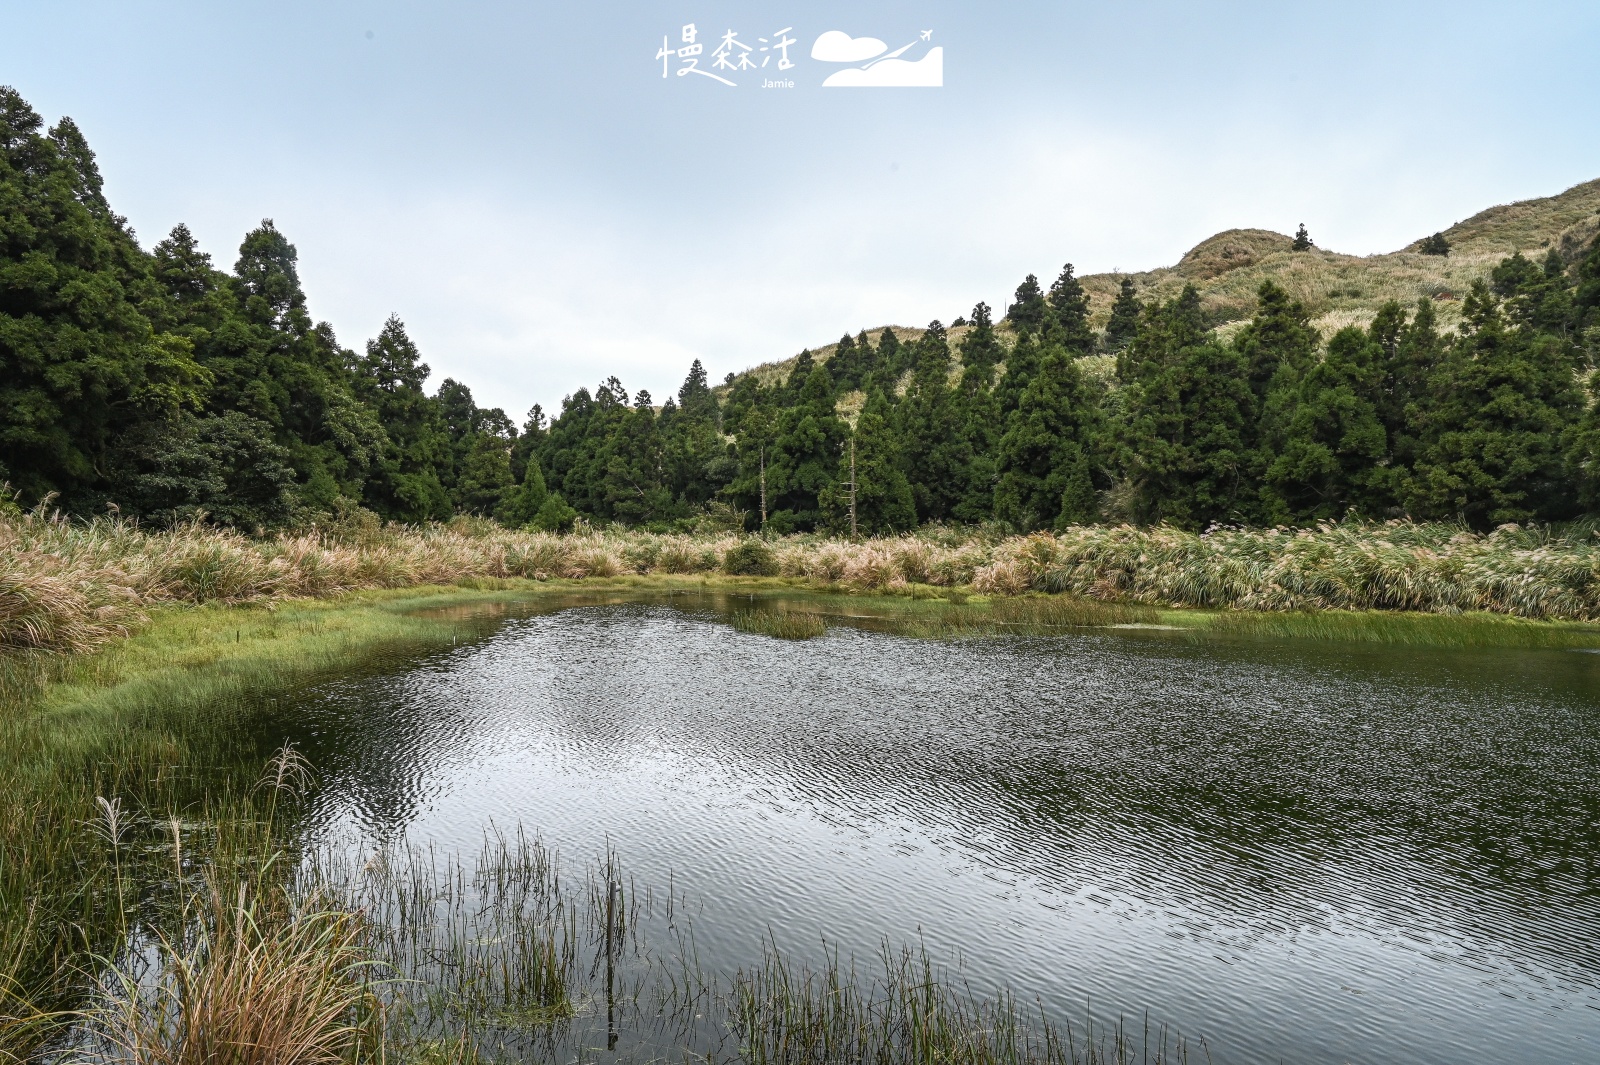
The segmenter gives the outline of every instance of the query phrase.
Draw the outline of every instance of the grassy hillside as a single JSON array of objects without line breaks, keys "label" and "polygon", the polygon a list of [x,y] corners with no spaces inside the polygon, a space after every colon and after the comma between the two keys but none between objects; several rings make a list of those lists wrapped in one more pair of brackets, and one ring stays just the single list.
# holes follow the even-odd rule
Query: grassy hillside
[{"label": "grassy hillside", "polygon": [[[1518,251],[1540,260],[1551,247],[1570,257],[1600,234],[1600,183],[1599,179],[1575,186],[1558,195],[1489,208],[1443,231],[1452,246],[1448,257],[1424,255],[1416,248],[1426,233],[1396,252],[1361,257],[1320,249],[1298,254],[1290,250],[1291,236],[1266,230],[1238,229],[1221,232],[1193,247],[1176,265],[1138,273],[1086,275],[1080,278],[1091,299],[1093,325],[1103,329],[1123,277],[1132,277],[1143,300],[1172,298],[1191,282],[1199,290],[1204,306],[1225,334],[1252,315],[1260,283],[1270,278],[1304,303],[1325,338],[1344,325],[1365,325],[1383,303],[1393,298],[1409,305],[1423,297],[1434,299],[1443,329],[1452,327],[1459,317],[1459,296],[1503,258]],[[794,356],[749,369],[765,386],[786,375]],[[896,325],[901,340],[915,339],[923,330]],[[820,361],[831,356],[834,344],[810,349]],[[965,331],[959,327],[950,331],[953,344]],[[882,328],[867,331],[875,341]],[[1040,276],[1046,287],[1053,278]]]}]

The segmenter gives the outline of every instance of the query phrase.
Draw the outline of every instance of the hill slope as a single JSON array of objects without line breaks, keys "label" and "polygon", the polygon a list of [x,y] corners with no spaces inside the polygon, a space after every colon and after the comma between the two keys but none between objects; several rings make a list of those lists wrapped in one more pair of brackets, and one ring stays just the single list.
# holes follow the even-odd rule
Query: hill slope
[{"label": "hill slope", "polygon": [[[1267,230],[1238,229],[1221,232],[1193,247],[1176,265],[1138,273],[1085,275],[1079,279],[1090,296],[1093,325],[1103,329],[1124,276],[1132,278],[1142,299],[1170,299],[1191,283],[1199,290],[1204,307],[1225,334],[1252,316],[1260,283],[1269,278],[1305,304],[1324,339],[1342,326],[1367,324],[1382,304],[1391,299],[1410,305],[1420,298],[1435,299],[1442,327],[1452,327],[1459,316],[1459,296],[1503,258],[1518,251],[1540,260],[1552,246],[1570,260],[1600,233],[1600,182],[1599,178],[1573,187],[1558,195],[1491,207],[1443,231],[1452,248],[1447,257],[1422,254],[1418,249],[1422,237],[1396,252],[1361,257],[1320,249],[1298,253],[1290,251],[1291,236]],[[746,370],[767,384],[786,374],[794,356]],[[835,346],[831,343],[810,349],[819,360],[826,360]],[[903,340],[920,335],[920,328],[893,326]],[[950,331],[954,342],[965,330]],[[880,328],[868,331],[876,339]]]}]

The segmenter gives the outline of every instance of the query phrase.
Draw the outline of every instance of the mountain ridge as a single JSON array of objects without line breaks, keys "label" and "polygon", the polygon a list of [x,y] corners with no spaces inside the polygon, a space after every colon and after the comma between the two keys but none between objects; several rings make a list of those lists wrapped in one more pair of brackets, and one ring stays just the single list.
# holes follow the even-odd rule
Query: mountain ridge
[{"label": "mountain ridge", "polygon": [[[1392,252],[1357,256],[1314,247],[1308,251],[1291,251],[1291,236],[1264,229],[1242,228],[1223,230],[1194,245],[1174,265],[1143,271],[1087,274],[1078,278],[1089,297],[1091,326],[1103,331],[1124,277],[1133,281],[1141,301],[1172,299],[1189,283],[1198,288],[1203,308],[1224,336],[1243,325],[1255,311],[1260,283],[1270,279],[1303,303],[1324,341],[1341,327],[1368,324],[1382,304],[1392,299],[1410,306],[1423,298],[1434,299],[1442,328],[1451,328],[1460,318],[1459,299],[1477,279],[1486,278],[1497,263],[1516,252],[1541,259],[1551,248],[1570,262],[1600,234],[1600,181],[1599,177],[1552,195],[1488,207],[1442,231],[1451,248],[1448,256],[1429,255],[1419,249],[1427,234]],[[764,385],[784,375],[799,354],[753,366],[733,376],[755,375]],[[924,329],[891,324],[865,330],[875,339],[887,327],[904,339],[915,339]],[[817,361],[827,361],[837,344],[832,342],[807,349]],[[951,329],[951,341],[959,341],[964,329]]]}]

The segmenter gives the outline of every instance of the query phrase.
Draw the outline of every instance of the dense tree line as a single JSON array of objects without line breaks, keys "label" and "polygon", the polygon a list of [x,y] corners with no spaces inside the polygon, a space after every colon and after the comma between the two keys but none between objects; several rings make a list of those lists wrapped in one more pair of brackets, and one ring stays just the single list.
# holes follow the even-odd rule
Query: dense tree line
[{"label": "dense tree line", "polygon": [[1431,301],[1383,307],[1369,325],[1320,336],[1302,306],[1268,281],[1253,318],[1224,339],[1191,287],[1169,301],[1144,302],[1125,280],[1103,331],[1091,329],[1087,296],[1069,264],[1048,289],[1029,275],[1001,322],[979,303],[957,345],[938,321],[910,341],[892,331],[843,337],[825,362],[803,352],[782,381],[732,375],[715,390],[697,360],[677,394],[660,403],[612,378],[566,397],[553,419],[536,406],[520,427],[452,379],[427,393],[428,368],[397,317],[358,353],[308,317],[293,245],[268,220],[246,236],[230,272],[217,268],[182,225],[146,253],[104,199],[93,155],[69,118],[49,129],[13,90],[0,90],[0,474],[27,503],[52,495],[76,514],[114,507],[152,523],[208,518],[251,530],[316,521],[359,508],[411,523],[473,512],[521,527],[566,528],[580,515],[592,521],[683,527],[714,510],[772,530],[899,531],[927,522],[998,523],[1023,531],[1097,520],[1165,521],[1186,527],[1404,515],[1489,525],[1600,512],[1600,413],[1586,387],[1600,351],[1600,241],[1574,259],[1509,257],[1464,297],[1460,327],[1441,331]]}]

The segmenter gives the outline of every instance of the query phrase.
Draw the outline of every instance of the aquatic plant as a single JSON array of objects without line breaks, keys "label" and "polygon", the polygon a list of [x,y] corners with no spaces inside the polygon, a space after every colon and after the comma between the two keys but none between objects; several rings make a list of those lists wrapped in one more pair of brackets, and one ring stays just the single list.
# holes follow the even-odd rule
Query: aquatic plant
[{"label": "aquatic plant", "polygon": [[783,610],[744,610],[734,612],[731,616],[731,625],[740,632],[771,636],[781,639],[804,640],[821,636],[828,630],[824,619],[811,612]]}]

